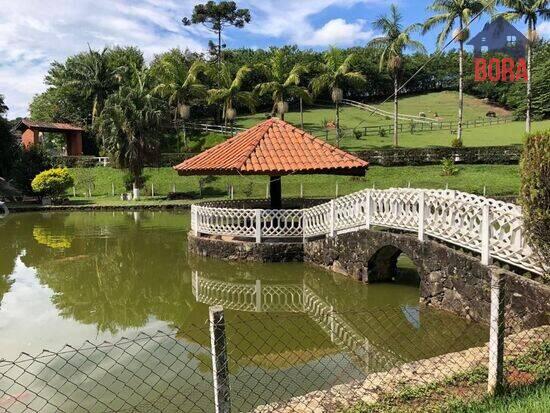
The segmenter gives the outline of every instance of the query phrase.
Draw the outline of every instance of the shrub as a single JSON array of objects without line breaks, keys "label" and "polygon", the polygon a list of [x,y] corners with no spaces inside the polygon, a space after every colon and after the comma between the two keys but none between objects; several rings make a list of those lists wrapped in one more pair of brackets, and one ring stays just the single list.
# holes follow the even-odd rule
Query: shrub
[{"label": "shrub", "polygon": [[496,118],[497,117],[496,112],[492,111],[488,111],[486,114],[486,117]]},{"label": "shrub", "polygon": [[361,130],[357,129],[354,129],[353,132],[354,137],[358,140],[362,138],[363,134]]},{"label": "shrub", "polygon": [[28,195],[33,195],[33,189],[31,184],[34,178],[40,173],[53,167],[51,158],[45,150],[40,145],[36,145],[21,151],[20,155],[15,164],[12,172],[12,176],[15,186]]},{"label": "shrub", "polygon": [[445,158],[441,160],[442,170],[442,176],[453,176],[458,174],[459,173],[459,169],[455,164],[454,160],[451,158]]},{"label": "shrub", "polygon": [[37,175],[33,180],[31,185],[34,192],[41,196],[49,196],[56,200],[62,198],[65,193],[74,183],[73,179],[68,170],[64,168],[55,168],[53,169],[47,170]]},{"label": "shrub", "polygon": [[454,137],[451,142],[451,147],[456,148],[462,148],[463,146],[463,141],[457,137]]},{"label": "shrub", "polygon": [[[524,144],[524,148],[520,163],[521,189],[520,200],[523,210],[525,224],[530,245],[539,256],[541,263],[550,263],[550,130],[527,135]],[[546,266],[545,270],[547,275],[550,269]]]},{"label": "shrub", "polygon": [[418,114],[419,117],[424,117],[425,118],[426,117],[426,113],[424,112],[419,112],[419,116]]},{"label": "shrub", "polygon": [[379,131],[379,136],[382,137],[386,137],[387,135],[386,130],[382,128],[380,128]]}]

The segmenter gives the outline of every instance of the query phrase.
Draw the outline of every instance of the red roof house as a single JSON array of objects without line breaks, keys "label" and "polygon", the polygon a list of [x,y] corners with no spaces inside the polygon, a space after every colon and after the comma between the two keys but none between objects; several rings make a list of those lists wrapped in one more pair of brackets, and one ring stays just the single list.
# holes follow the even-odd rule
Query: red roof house
[{"label": "red roof house", "polygon": [[15,129],[21,132],[21,140],[24,147],[28,148],[33,145],[37,145],[41,143],[41,133],[46,132],[64,134],[66,141],[67,156],[80,156],[83,154],[82,143],[82,134],[85,130],[81,127],[65,123],[51,123],[34,121],[27,119],[23,119]]}]

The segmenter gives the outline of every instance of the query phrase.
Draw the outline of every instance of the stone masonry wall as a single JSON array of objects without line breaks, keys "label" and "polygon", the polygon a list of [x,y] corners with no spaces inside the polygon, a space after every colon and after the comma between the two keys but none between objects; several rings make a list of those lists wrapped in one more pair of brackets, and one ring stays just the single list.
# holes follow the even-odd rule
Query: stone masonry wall
[{"label": "stone masonry wall", "polygon": [[528,328],[550,323],[550,287],[494,266],[484,266],[477,257],[433,241],[420,242],[415,235],[387,232],[363,230],[358,232],[340,235],[336,237],[309,241],[304,244],[304,260],[365,282],[379,282],[380,278],[369,277],[369,270],[380,257],[379,251],[390,251],[381,255],[392,260],[392,248],[403,252],[414,262],[419,272],[421,302],[439,308],[450,311],[465,318],[481,322],[488,322],[490,313],[490,283],[492,271],[497,271],[506,276],[507,296],[507,318],[517,320],[517,327]]},{"label": "stone masonry wall", "polygon": [[252,242],[232,240],[226,240],[204,237],[198,237],[189,232],[188,239],[188,250],[196,255],[225,260],[232,261],[273,262],[302,262],[304,258],[303,255],[303,244],[294,242],[284,243],[271,243],[267,242],[259,244]]}]

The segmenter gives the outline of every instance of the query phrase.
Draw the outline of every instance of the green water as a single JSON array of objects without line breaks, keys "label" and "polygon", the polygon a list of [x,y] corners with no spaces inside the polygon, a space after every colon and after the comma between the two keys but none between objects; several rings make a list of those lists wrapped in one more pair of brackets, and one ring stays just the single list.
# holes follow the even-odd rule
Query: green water
[{"label": "green water", "polygon": [[[263,264],[224,262],[187,255],[186,239],[190,221],[188,213],[164,212],[90,212],[74,213],[14,214],[0,222],[0,359],[13,360],[22,352],[34,355],[45,349],[55,351],[67,344],[77,347],[86,342],[116,341],[122,337],[133,338],[143,331],[149,334],[161,330],[170,334],[189,374],[184,377],[177,372],[173,380],[188,383],[198,377],[189,397],[179,403],[184,411],[202,411],[197,407],[201,402],[207,412],[211,397],[208,325],[208,306],[221,303],[226,310],[230,370],[235,391],[233,402],[237,409],[248,409],[264,402],[279,400],[353,379],[409,361],[466,348],[485,341],[485,328],[440,311],[419,307],[419,288],[413,282],[365,285],[340,275],[304,264]],[[171,386],[163,382],[151,384],[157,394]],[[9,393],[0,380],[0,394]],[[161,340],[156,340],[157,351],[163,352]]]}]

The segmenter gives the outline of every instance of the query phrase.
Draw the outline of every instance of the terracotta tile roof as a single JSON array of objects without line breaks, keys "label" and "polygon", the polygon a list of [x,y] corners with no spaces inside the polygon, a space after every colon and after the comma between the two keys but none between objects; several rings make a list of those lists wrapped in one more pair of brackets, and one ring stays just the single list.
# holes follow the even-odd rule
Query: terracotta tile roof
[{"label": "terracotta tile roof", "polygon": [[273,118],[261,123],[210,149],[174,167],[180,175],[199,175],[248,174],[271,175],[286,175],[291,173],[312,174],[318,173],[356,175],[365,175],[368,163],[313,136],[281,120]]},{"label": "terracotta tile roof", "polygon": [[80,131],[84,131],[84,129],[78,126],[70,124],[64,123],[50,123],[46,122],[34,121],[27,119],[23,119],[17,127],[18,130],[28,128],[46,132],[55,132]]}]

